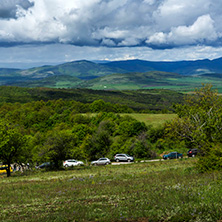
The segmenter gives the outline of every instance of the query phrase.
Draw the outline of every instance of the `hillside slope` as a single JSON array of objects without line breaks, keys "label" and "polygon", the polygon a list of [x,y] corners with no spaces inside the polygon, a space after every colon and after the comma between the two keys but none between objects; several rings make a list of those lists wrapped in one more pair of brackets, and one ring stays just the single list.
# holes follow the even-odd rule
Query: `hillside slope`
[{"label": "hillside slope", "polygon": [[117,72],[125,72],[125,71],[115,67],[109,67],[102,64],[99,64],[84,60],[80,60],[82,61],[75,61],[62,64],[54,66],[46,66],[40,67],[24,70],[20,72],[22,76],[31,76],[34,78],[39,78],[52,76],[57,75],[67,75],[84,79],[89,79],[98,77],[106,75]]},{"label": "hillside slope", "polygon": [[39,88],[30,88],[20,87],[4,86],[0,86],[0,103],[8,102],[13,103],[18,102],[23,103],[43,100],[43,101],[63,99],[66,100],[73,100],[78,101],[84,103],[91,103],[96,100],[102,99],[106,102],[117,104],[126,105],[131,108],[138,111],[143,110],[156,110],[171,109],[173,104],[183,102],[183,94],[168,90],[136,90],[114,91],[116,90],[108,91],[101,90],[83,89],[61,89]]}]

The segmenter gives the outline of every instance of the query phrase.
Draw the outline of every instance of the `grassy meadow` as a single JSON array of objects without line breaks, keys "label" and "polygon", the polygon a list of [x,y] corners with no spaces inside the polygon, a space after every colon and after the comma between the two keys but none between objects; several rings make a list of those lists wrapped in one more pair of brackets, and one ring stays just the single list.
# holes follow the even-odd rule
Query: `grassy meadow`
[{"label": "grassy meadow", "polygon": [[164,123],[173,119],[176,118],[177,115],[175,114],[147,114],[135,113],[131,113],[129,114],[119,114],[122,115],[127,115],[132,117],[141,122],[143,122],[147,125],[152,125],[153,127],[157,127],[163,125]]},{"label": "grassy meadow", "polygon": [[151,162],[95,167],[88,166],[59,171],[28,171],[21,175],[14,173],[10,179],[1,174],[0,193],[1,194],[0,203],[1,208],[0,215],[1,221],[5,222],[18,221],[92,221],[220,221],[222,218],[222,189],[221,185],[222,177],[222,172],[218,172],[203,174],[199,174],[195,169],[196,158],[185,158],[180,160],[175,160]]},{"label": "grassy meadow", "polygon": [[219,93],[222,93],[222,86],[220,78],[214,78],[207,76],[184,76],[178,75],[180,76],[170,77],[166,76],[163,78],[159,77],[151,78],[153,77],[148,77],[141,80],[140,77],[144,77],[144,73],[140,74],[136,75],[136,74],[128,76],[129,75],[119,74],[117,75],[115,74],[90,81],[85,83],[84,87],[89,88],[96,90],[128,90],[151,89],[163,89],[172,90],[183,93],[192,92],[197,88],[201,87],[203,83],[206,84],[212,84],[216,90],[217,89]]},{"label": "grassy meadow", "polygon": [[[121,113],[118,115],[123,116],[129,116],[136,119],[137,120],[141,122],[144,122],[148,127],[148,125],[152,125],[154,127],[158,127],[169,121],[170,121],[177,117],[177,115],[175,114],[158,114],[140,113]],[[86,114],[90,116],[98,115],[95,113],[91,114]]]}]

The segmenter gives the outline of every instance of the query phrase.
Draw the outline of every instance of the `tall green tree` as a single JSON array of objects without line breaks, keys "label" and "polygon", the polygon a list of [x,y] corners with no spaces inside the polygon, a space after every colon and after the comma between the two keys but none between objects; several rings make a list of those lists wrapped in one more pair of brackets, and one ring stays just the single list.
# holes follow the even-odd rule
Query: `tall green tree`
[{"label": "tall green tree", "polygon": [[217,91],[213,89],[212,85],[208,84],[199,89],[195,90],[195,94],[188,95],[183,105],[176,105],[176,111],[178,115],[178,118],[171,122],[166,128],[167,132],[167,136],[171,138],[175,141],[179,140],[183,140],[188,148],[197,148],[201,150],[204,155],[210,152],[215,144],[221,144],[222,140],[221,131],[222,133],[222,100]]},{"label": "tall green tree", "polygon": [[55,164],[55,168],[60,168],[62,165],[62,161],[66,159],[66,158],[70,158],[72,152],[72,148],[75,146],[76,140],[71,130],[62,130],[54,129],[53,131],[49,131],[47,135],[45,143],[43,145],[41,152],[45,157],[48,161],[49,160]]},{"label": "tall green tree", "polygon": [[11,163],[12,165],[13,161],[18,161],[26,152],[25,153],[26,145],[26,137],[23,135],[18,127],[12,124],[2,121],[0,121],[0,160],[4,162],[7,166],[7,176],[8,178],[11,174],[10,169]]}]

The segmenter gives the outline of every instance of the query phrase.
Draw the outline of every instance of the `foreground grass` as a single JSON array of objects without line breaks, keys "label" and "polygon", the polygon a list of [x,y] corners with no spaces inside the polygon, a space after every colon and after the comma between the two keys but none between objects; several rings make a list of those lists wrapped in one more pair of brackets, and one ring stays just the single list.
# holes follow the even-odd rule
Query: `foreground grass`
[{"label": "foreground grass", "polygon": [[163,161],[148,163],[139,163],[116,166],[94,167],[77,168],[72,170],[53,172],[30,172],[23,176],[13,175],[11,178],[1,177],[0,192],[1,196],[0,203],[1,208],[0,215],[1,221],[100,221],[216,221],[222,219],[222,189],[221,184],[222,176],[222,172],[206,174],[198,174],[193,167],[195,159]]}]

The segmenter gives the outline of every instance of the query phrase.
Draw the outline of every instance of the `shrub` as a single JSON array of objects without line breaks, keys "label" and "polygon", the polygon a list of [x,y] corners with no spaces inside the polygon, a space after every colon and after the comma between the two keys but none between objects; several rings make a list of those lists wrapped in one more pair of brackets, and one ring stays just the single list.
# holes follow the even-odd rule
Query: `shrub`
[{"label": "shrub", "polygon": [[222,144],[217,144],[216,146],[211,148],[205,155],[200,157],[197,163],[197,168],[199,172],[204,172],[208,171],[221,170],[222,166]]}]

